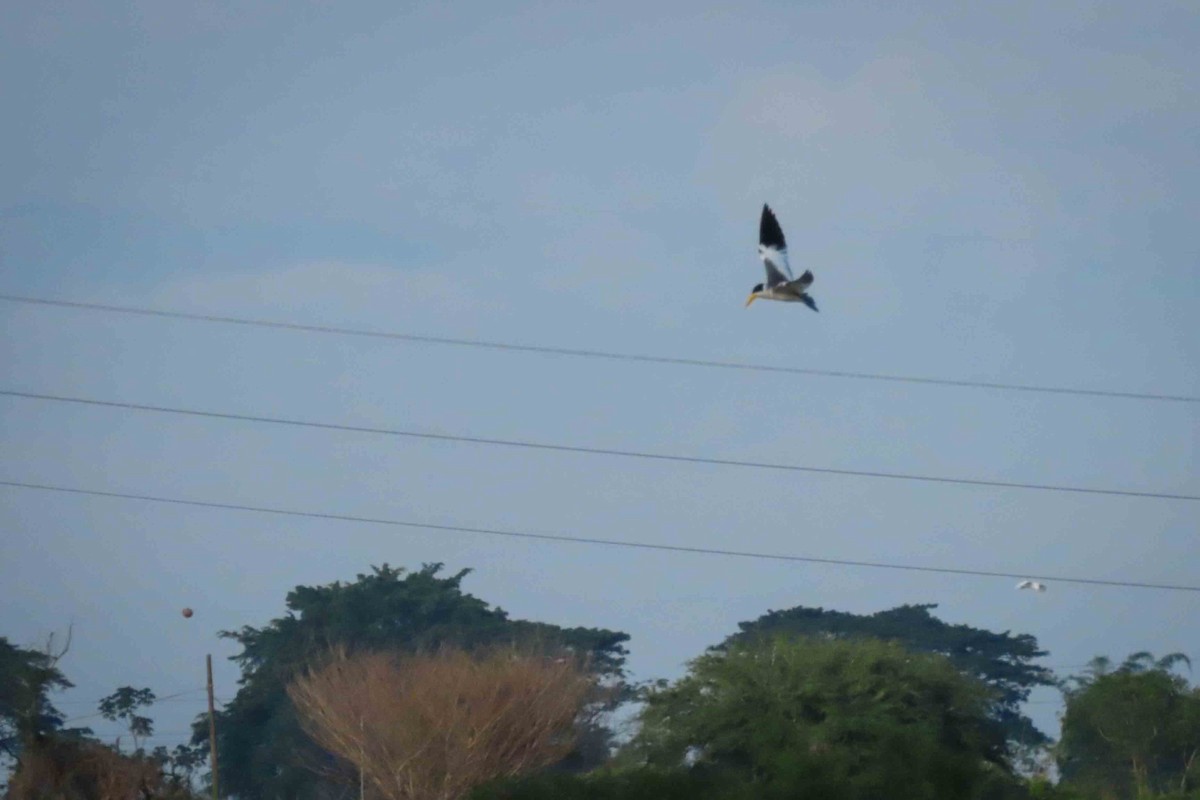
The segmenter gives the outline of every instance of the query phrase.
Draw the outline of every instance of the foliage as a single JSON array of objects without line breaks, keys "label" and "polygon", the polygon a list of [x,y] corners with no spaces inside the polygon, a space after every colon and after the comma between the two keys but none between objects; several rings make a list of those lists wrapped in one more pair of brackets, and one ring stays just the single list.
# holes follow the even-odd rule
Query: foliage
[{"label": "foliage", "polygon": [[0,753],[19,760],[21,751],[39,736],[45,736],[63,727],[64,719],[48,698],[50,692],[66,689],[72,686],[56,665],[69,646],[69,639],[63,649],[57,653],[53,653],[53,638],[48,643],[45,652],[13,646],[5,637],[0,637]]},{"label": "foliage", "polygon": [[1020,749],[1044,745],[1049,740],[1019,709],[1034,687],[1054,685],[1054,676],[1048,669],[1032,664],[1032,660],[1046,655],[1031,634],[1013,635],[1009,632],[997,633],[965,625],[951,625],[931,616],[936,604],[902,605],[869,616],[800,606],[780,611],[771,611],[753,621],[739,623],[740,630],[716,649],[758,638],[785,633],[794,635],[845,638],[869,637],[898,642],[911,651],[938,654],[949,659],[964,675],[982,680],[993,690],[989,714],[1002,729],[1012,755]]},{"label": "foliage", "polygon": [[138,709],[152,705],[157,698],[149,688],[135,689],[129,686],[119,688],[112,694],[99,701],[99,713],[106,719],[112,721],[124,720],[127,724],[134,741],[134,749],[140,749],[140,741],[152,735],[153,731],[153,723],[151,719],[137,713]]},{"label": "foliage", "polygon": [[[302,799],[316,797],[322,788],[312,769],[335,770],[337,762],[315,746],[302,730],[286,691],[287,684],[333,648],[346,647],[350,652],[371,651],[429,652],[447,644],[468,650],[499,645],[526,647],[566,647],[587,658],[596,675],[611,681],[622,680],[627,634],[603,629],[571,628],[511,619],[506,612],[462,591],[461,582],[469,570],[441,578],[441,564],[430,564],[410,573],[383,565],[353,582],[314,587],[297,586],[286,598],[288,613],[260,628],[248,627],[221,634],[242,646],[235,660],[243,671],[237,696],[218,714],[217,727],[222,790],[246,800],[257,800],[281,796]],[[603,757],[607,753],[608,731],[596,724],[586,731],[582,741]],[[207,738],[207,716],[197,720],[193,742],[200,743]]]},{"label": "foliage", "polygon": [[575,722],[594,688],[594,680],[576,660],[502,649],[473,655],[457,649],[444,648],[433,654],[399,656],[381,653],[337,654],[329,663],[296,679],[288,689],[306,731],[324,748],[354,765],[383,798],[390,800],[456,800],[487,780],[530,772],[560,761],[574,746]]},{"label": "foliage", "polygon": [[1065,785],[1088,791],[1106,790],[1116,797],[1146,797],[1155,792],[1195,792],[1200,789],[1200,687],[1190,687],[1185,679],[1171,671],[1178,663],[1191,664],[1183,654],[1172,654],[1158,660],[1145,652],[1133,654],[1113,671],[1108,659],[1094,659],[1088,670],[1063,682],[1066,710],[1062,722],[1062,737],[1057,749],[1059,771]]},{"label": "foliage", "polygon": [[472,800],[734,800],[733,794],[744,790],[742,784],[726,776],[702,769],[640,767],[626,770],[601,770],[585,775],[549,773],[523,778],[496,781],[482,786],[470,795]]},{"label": "foliage", "polygon": [[140,754],[131,756],[121,754],[114,749],[93,740],[54,736],[42,739],[29,748],[17,769],[10,778],[7,800],[125,800],[131,798],[151,797],[160,800],[192,800],[193,796],[187,785],[165,781],[157,760]]},{"label": "foliage", "polygon": [[149,756],[158,765],[167,786],[173,789],[185,789],[192,786],[194,776],[208,763],[208,751],[206,747],[181,744],[170,750],[164,746],[157,746]]},{"label": "foliage", "polygon": [[[833,800],[853,795],[829,790],[827,786],[812,787],[801,775],[786,783],[749,783],[729,771],[700,766],[667,768],[643,766],[631,769],[597,771],[586,775],[543,774],[527,778],[495,782],[482,787],[471,795],[471,800],[794,800],[798,798],[817,798]],[[989,792],[986,786],[971,796],[971,800],[1030,800],[1029,792],[1010,778],[1005,778],[1002,790]],[[889,793],[881,796],[896,800],[904,800],[905,795]]]},{"label": "foliage", "polygon": [[660,683],[646,692],[641,728],[630,747],[644,763],[669,770],[690,761],[703,767],[735,774],[753,788],[753,797],[792,796],[806,792],[828,798],[919,797],[967,797],[987,783],[992,772],[1008,777],[1002,758],[1003,741],[986,717],[990,694],[985,685],[962,676],[944,657],[910,652],[893,642],[778,636],[730,643],[691,662],[689,674],[674,684]]}]

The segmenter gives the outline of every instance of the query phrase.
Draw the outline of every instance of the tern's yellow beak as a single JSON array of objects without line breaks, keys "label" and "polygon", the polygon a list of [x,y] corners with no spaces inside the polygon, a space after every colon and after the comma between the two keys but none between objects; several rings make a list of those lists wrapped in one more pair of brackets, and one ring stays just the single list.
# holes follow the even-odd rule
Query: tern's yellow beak
[{"label": "tern's yellow beak", "polygon": [[759,295],[752,292],[748,298],[745,304],[747,308],[751,305],[753,301],[757,299]]}]

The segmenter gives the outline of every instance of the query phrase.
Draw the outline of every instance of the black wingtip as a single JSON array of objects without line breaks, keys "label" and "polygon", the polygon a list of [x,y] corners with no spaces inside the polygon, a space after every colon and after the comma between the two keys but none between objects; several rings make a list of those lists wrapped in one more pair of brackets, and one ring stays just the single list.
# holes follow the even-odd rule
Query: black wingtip
[{"label": "black wingtip", "polygon": [[760,224],[760,244],[767,247],[771,247],[781,250],[787,249],[783,232],[773,212],[768,205],[764,203]]}]

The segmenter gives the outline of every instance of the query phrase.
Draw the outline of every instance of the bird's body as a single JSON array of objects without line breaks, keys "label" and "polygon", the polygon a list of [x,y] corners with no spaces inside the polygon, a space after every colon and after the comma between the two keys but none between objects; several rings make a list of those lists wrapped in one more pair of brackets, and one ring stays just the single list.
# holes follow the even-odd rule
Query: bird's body
[{"label": "bird's body", "polygon": [[1019,590],[1030,590],[1038,592],[1043,592],[1047,589],[1044,583],[1032,580],[1023,580],[1015,586]]},{"label": "bird's body", "polygon": [[769,206],[764,204],[761,218],[758,253],[765,266],[767,277],[766,283],[755,285],[746,303],[747,308],[757,298],[789,302],[802,302],[814,311],[818,310],[815,301],[806,291],[815,279],[812,272],[807,270],[798,278],[793,278],[788,261],[785,237],[778,222]]}]

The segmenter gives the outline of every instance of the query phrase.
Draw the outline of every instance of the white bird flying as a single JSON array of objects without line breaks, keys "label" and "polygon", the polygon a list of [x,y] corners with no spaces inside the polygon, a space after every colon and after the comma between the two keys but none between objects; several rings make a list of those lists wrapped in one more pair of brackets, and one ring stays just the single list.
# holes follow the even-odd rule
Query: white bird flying
[{"label": "white bird flying", "polygon": [[1046,586],[1040,582],[1032,580],[1023,580],[1015,586],[1019,590],[1024,590],[1028,589],[1038,592],[1042,592],[1046,591]]},{"label": "white bird flying", "polygon": [[768,205],[764,204],[760,224],[760,241],[758,252],[765,266],[767,277],[766,283],[755,285],[746,303],[746,308],[757,298],[789,302],[802,302],[814,311],[818,310],[814,299],[805,292],[815,279],[812,272],[807,270],[798,278],[793,278],[788,262],[785,238],[777,219]]}]

